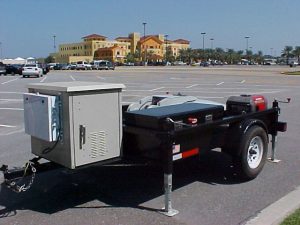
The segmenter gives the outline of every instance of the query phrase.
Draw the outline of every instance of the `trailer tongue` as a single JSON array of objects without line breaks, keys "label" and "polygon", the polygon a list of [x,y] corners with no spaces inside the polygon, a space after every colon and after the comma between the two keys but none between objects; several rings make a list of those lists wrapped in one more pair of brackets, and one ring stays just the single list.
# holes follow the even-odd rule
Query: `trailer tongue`
[{"label": "trailer tongue", "polygon": [[[250,96],[246,95],[230,97],[226,104],[226,111],[223,104],[198,99],[192,96],[172,95],[150,96],[129,106],[121,106],[120,95],[123,85],[79,82],[68,82],[66,83],[34,84],[29,86],[29,94],[24,94],[26,131],[31,135],[32,151],[37,157],[26,164],[24,170],[8,170],[8,166],[1,166],[7,186],[19,193],[28,190],[32,184],[35,173],[63,167],[71,169],[80,169],[87,166],[97,164],[101,165],[119,162],[123,159],[139,159],[157,161],[162,165],[164,174],[165,206],[161,212],[169,216],[177,215],[178,211],[172,208],[171,199],[173,166],[174,162],[192,157],[198,157],[215,148],[221,148],[223,152],[231,155],[239,173],[244,179],[254,179],[261,171],[267,158],[269,134],[272,138],[272,148],[271,161],[275,162],[276,143],[278,131],[286,132],[286,123],[278,121],[280,111],[278,101],[274,101],[272,107],[268,109],[266,99],[262,96]],[[18,185],[15,178],[31,175],[33,179],[26,185]],[[50,162],[41,164],[37,161],[42,157]],[[40,115],[42,111],[48,116]]]}]

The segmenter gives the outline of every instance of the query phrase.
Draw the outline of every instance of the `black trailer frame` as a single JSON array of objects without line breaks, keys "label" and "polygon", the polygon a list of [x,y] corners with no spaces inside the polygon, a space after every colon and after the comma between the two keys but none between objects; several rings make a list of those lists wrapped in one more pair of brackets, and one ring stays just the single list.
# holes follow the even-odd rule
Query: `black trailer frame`
[{"label": "black trailer frame", "polygon": [[[218,147],[223,148],[228,142],[232,144],[236,138],[238,138],[254,125],[262,127],[266,133],[272,136],[271,144],[272,143],[271,162],[277,162],[275,157],[277,137],[278,131],[286,131],[287,124],[284,122],[279,122],[278,118],[280,114],[280,109],[278,105],[278,101],[274,100],[272,108],[265,110],[256,112],[237,115],[225,115],[223,118],[195,125],[184,125],[180,128],[176,128],[175,123],[172,119],[168,118],[163,122],[174,128],[166,131],[145,128],[129,125],[123,125],[124,138],[128,135],[149,136],[156,137],[159,141],[159,147],[157,150],[159,154],[159,160],[163,168],[164,176],[164,209],[159,211],[168,216],[174,216],[179,212],[172,207],[172,200],[171,196],[172,190],[172,183],[173,165],[174,161],[186,158],[184,157],[178,158],[177,155],[182,154],[188,157],[198,155],[203,151],[207,151]],[[1,170],[3,171],[5,180],[7,185],[10,186],[12,180],[22,175],[25,176],[34,174],[36,172],[41,172],[59,168],[60,166],[51,162],[44,164],[38,163],[39,158],[35,158],[29,162],[33,169],[24,174],[23,170],[8,170],[7,166],[2,166]],[[212,139],[203,148],[201,139],[197,138],[206,134]],[[186,146],[179,151],[175,150],[177,143]],[[127,154],[123,154],[123,158],[127,158]]]},{"label": "black trailer frame", "polygon": [[[271,162],[277,162],[275,156],[277,137],[278,131],[286,131],[286,123],[277,121],[280,114],[280,109],[278,106],[278,101],[274,100],[272,108],[263,111],[231,116],[226,116],[221,119],[192,126],[184,126],[180,129],[175,129],[175,125],[172,130],[166,131],[146,129],[140,127],[124,125],[124,134],[128,133],[141,136],[154,136],[160,140],[159,148],[164,174],[165,208],[162,212],[168,216],[174,216],[179,212],[172,208],[171,194],[172,188],[173,162],[179,159],[175,156],[178,155],[178,151],[174,151],[175,145],[184,143],[188,140],[190,147],[179,152],[182,154],[186,153],[187,157],[199,154],[199,147],[201,147],[201,142],[196,138],[191,139],[190,137],[196,137],[204,134],[209,130],[214,132],[208,132],[213,141],[207,146],[205,146],[206,150],[210,150],[219,147],[221,148],[225,146],[228,139],[232,142],[237,138],[248,130],[252,126],[257,125],[263,128],[267,134],[273,135],[271,141],[272,145]],[[175,123],[168,117],[165,122],[168,123]],[[182,137],[188,137],[186,140],[182,139]]]}]

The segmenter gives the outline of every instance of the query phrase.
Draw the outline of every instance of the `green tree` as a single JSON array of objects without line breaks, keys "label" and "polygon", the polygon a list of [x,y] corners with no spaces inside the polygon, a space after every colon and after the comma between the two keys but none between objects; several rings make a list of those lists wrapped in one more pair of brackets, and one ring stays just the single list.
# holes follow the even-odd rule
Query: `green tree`
[{"label": "green tree", "polygon": [[49,57],[45,58],[45,63],[54,63],[55,61],[53,57],[51,56],[47,56]]},{"label": "green tree", "polygon": [[263,56],[263,52],[262,51],[258,51],[257,55],[256,53],[254,57],[256,62],[259,64],[263,64],[264,57]]},{"label": "green tree", "polygon": [[290,57],[292,57],[291,51],[292,53],[293,47],[291,46],[285,46],[284,50],[282,52],[282,56],[286,57],[286,63],[288,66],[289,62]]},{"label": "green tree", "polygon": [[233,64],[233,58],[235,53],[234,49],[228,49],[227,51],[227,55],[226,60],[229,64]]},{"label": "green tree", "polygon": [[293,51],[293,55],[295,55],[297,57],[298,61],[299,64],[300,62],[300,46],[296,46],[294,50]]}]

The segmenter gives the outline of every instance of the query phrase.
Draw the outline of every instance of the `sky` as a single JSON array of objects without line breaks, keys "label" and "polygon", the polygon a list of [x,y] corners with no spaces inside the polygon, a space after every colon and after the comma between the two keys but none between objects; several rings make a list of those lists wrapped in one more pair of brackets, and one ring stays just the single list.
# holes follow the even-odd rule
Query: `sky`
[{"label": "sky", "polygon": [[80,42],[84,36],[95,33],[105,36],[111,40],[120,36],[126,36],[132,32],[138,32],[143,35],[143,22],[146,22],[146,34],[168,34],[170,40],[182,38],[190,41],[191,48],[202,48],[202,32],[205,32],[205,48],[218,47],[225,49],[245,50],[247,45],[245,37],[249,35],[248,46],[255,53],[260,50],[265,54],[279,55],[284,47],[288,45],[295,47],[300,45],[299,13],[300,5],[300,0],[215,0],[211,1],[205,0],[153,0],[149,1],[139,0],[28,0],[0,0],[0,58],[31,57],[47,57],[54,49],[54,34],[56,44]]}]

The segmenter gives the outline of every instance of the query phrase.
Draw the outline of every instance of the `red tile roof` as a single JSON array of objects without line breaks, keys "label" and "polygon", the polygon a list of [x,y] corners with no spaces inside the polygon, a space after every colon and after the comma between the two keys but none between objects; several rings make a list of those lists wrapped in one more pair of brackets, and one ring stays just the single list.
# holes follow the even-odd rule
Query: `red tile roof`
[{"label": "red tile roof", "polygon": [[145,35],[147,36],[143,37],[140,39],[140,43],[142,43],[150,39],[153,39],[157,42],[161,44],[163,43],[158,37],[157,35]]},{"label": "red tile roof", "polygon": [[130,41],[132,40],[128,37],[118,37],[114,39],[117,40],[123,40]]},{"label": "red tile roof", "polygon": [[190,44],[190,41],[182,39],[176,39],[178,40],[174,40],[173,42],[183,44]]},{"label": "red tile roof", "polygon": [[107,37],[101,35],[95,34],[90,34],[92,35],[88,35],[84,37],[82,38],[84,39],[97,38],[99,38],[106,39]]}]

